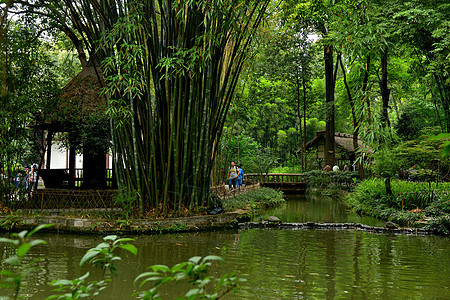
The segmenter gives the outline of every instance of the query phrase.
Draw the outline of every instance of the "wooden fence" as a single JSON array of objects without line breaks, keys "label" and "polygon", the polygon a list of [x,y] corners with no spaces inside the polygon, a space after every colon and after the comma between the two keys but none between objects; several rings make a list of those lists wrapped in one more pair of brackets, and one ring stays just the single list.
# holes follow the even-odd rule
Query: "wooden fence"
[{"label": "wooden fence", "polygon": [[92,209],[119,208],[120,204],[115,201],[114,197],[118,191],[112,190],[90,190],[68,189],[43,189],[41,190],[37,190],[32,193],[30,198],[20,202],[18,206],[23,209]]}]

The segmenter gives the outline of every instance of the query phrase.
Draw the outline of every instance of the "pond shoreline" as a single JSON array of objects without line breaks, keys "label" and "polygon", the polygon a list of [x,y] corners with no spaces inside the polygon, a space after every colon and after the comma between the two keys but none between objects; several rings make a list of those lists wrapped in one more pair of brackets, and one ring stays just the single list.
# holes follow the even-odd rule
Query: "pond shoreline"
[{"label": "pond shoreline", "polygon": [[246,229],[276,229],[299,230],[313,229],[326,230],[359,230],[367,232],[378,233],[406,234],[407,235],[434,235],[434,231],[430,230],[418,228],[396,228],[380,227],[370,226],[358,223],[317,223],[313,222],[297,223],[275,223],[268,221],[264,221],[260,222],[253,222],[239,223],[239,229],[243,230]]},{"label": "pond shoreline", "polygon": [[431,230],[416,228],[398,228],[378,227],[355,223],[320,223],[316,222],[294,223],[272,222],[268,221],[254,222],[239,222],[248,212],[244,210],[215,215],[205,215],[189,217],[152,220],[113,220],[78,218],[72,218],[60,216],[51,216],[29,217],[0,218],[0,232],[31,230],[37,226],[44,224],[54,224],[54,226],[44,230],[48,232],[69,233],[97,235],[112,234],[157,234],[168,233],[209,231],[231,229],[238,229],[242,230],[251,229],[276,229],[299,230],[313,229],[328,230],[357,230],[375,233],[384,233],[414,235],[431,235],[436,234]]},{"label": "pond shoreline", "polygon": [[215,215],[202,215],[189,217],[158,219],[131,219],[127,220],[105,219],[78,218],[59,216],[40,216],[24,217],[16,216],[0,217],[0,232],[13,231],[30,230],[42,224],[54,224],[54,226],[44,230],[50,232],[58,232],[100,235],[113,233],[122,234],[145,234],[194,231],[209,231],[218,229],[237,228],[238,221],[246,211],[236,211]]}]

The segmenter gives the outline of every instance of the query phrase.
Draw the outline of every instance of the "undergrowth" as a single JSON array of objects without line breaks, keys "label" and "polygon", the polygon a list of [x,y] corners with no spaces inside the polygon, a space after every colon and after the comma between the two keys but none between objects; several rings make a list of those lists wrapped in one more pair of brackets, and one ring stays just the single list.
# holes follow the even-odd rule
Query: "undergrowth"
[{"label": "undergrowth", "polygon": [[236,195],[236,196],[223,200],[223,206],[226,211],[230,211],[238,209],[253,208],[265,208],[276,207],[286,202],[281,191],[277,191],[272,189],[263,187],[259,189],[246,192],[246,193]]},{"label": "undergrowth", "polygon": [[352,191],[356,185],[359,180],[357,172],[326,172],[319,170],[314,170],[309,172],[305,172],[304,175],[307,182],[307,193],[312,194],[317,194],[329,196],[342,196],[343,192],[348,191]]},{"label": "undergrowth", "polygon": [[412,182],[397,180],[391,181],[392,191],[392,195],[387,195],[384,180],[376,178],[374,179],[366,180],[358,184],[353,193],[346,196],[346,203],[350,205],[357,213],[368,215],[385,220],[389,220],[403,225],[414,226],[420,226],[425,223],[425,227],[436,231],[437,233],[446,234],[450,234],[450,183],[440,183]]}]

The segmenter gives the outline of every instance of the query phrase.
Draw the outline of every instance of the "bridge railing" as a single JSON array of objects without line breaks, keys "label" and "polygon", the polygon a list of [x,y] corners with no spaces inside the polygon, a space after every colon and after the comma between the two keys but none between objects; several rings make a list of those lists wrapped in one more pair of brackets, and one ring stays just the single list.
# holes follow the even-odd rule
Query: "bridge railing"
[{"label": "bridge railing", "polygon": [[303,174],[299,174],[279,173],[269,173],[265,174],[255,173],[251,173],[249,174],[245,174],[246,179],[247,181],[263,183],[301,183],[305,182],[305,178]]}]

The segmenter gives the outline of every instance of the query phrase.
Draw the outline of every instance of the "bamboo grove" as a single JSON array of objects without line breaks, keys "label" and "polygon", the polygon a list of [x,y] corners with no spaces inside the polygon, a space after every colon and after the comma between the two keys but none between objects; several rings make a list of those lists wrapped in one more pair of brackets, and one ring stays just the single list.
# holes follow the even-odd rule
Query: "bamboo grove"
[{"label": "bamboo grove", "polygon": [[140,211],[154,210],[158,214],[164,214],[170,211],[194,210],[206,205],[211,172],[225,120],[241,70],[247,57],[250,44],[258,26],[263,22],[269,1],[248,0],[178,1],[126,0],[122,1],[102,0],[84,0],[74,1],[64,0],[60,1],[44,1],[49,9],[59,12],[67,18],[88,50],[89,62],[94,65],[101,64],[106,83],[105,94],[111,121],[111,134],[116,175],[120,187],[127,200],[133,202]]}]

